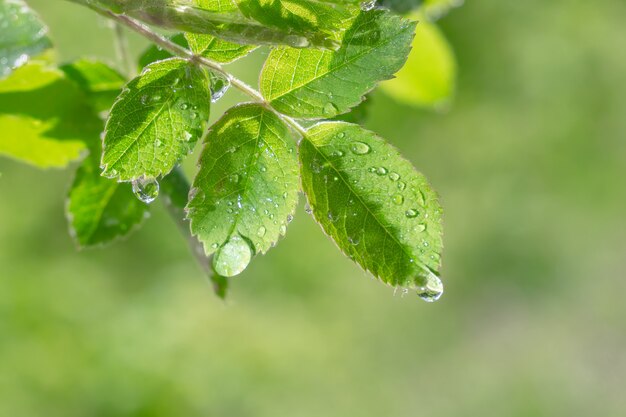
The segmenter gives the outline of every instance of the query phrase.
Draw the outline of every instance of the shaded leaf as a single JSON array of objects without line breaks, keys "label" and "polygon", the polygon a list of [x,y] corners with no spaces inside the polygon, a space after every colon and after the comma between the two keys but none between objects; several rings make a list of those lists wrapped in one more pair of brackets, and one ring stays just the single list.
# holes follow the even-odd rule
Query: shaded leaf
[{"label": "shaded leaf", "polygon": [[[138,61],[140,70],[141,70],[148,65],[153,63],[159,61],[174,57],[170,52],[156,45],[152,44],[141,54]],[[172,36],[168,37],[168,39],[176,44],[185,48],[189,48],[189,45],[185,36],[183,33],[179,33]]]},{"label": "shaded leaf", "polygon": [[274,108],[284,114],[299,118],[329,118],[344,113],[361,102],[364,95],[374,87],[377,82],[391,78],[403,65],[408,55],[416,24],[382,11],[376,10],[360,14],[346,33],[340,49],[336,51],[328,51],[307,49],[301,50],[283,47],[274,49],[270,54],[261,73],[260,82],[261,92]]},{"label": "shaded leaf", "polygon": [[[55,167],[64,167],[84,154],[87,148],[85,144],[98,142],[102,123],[94,113],[83,94],[74,83],[65,78],[64,73],[58,70],[47,68],[41,64],[32,63],[19,68],[8,77],[0,81],[0,153],[42,168]],[[54,105],[51,105],[51,98],[54,98]]]},{"label": "shaded leaf", "polygon": [[435,24],[424,21],[418,25],[413,43],[413,48],[404,67],[396,74],[396,78],[382,83],[380,88],[397,101],[416,106],[430,106],[441,107],[446,105],[454,93],[456,73],[456,64],[454,54],[451,47],[439,29]]},{"label": "shaded leaf", "polygon": [[103,175],[123,181],[130,181],[141,177],[152,178],[169,173],[177,163],[192,150],[196,142],[202,135],[209,116],[210,96],[206,75],[202,70],[181,59],[174,58],[149,64],[142,74],[130,82],[112,108],[105,129],[103,161]]},{"label": "shaded leaf", "polygon": [[193,52],[211,60],[222,63],[229,63],[245,56],[259,46],[249,44],[245,45],[239,44],[232,42],[226,41],[210,35],[186,33],[185,36],[192,51]]},{"label": "shaded leaf", "polygon": [[115,0],[72,0],[86,5],[103,7],[116,13],[121,13],[159,27],[187,32],[212,35],[228,41],[244,44],[252,44],[259,45],[263,44],[274,45],[280,44],[301,47],[311,46],[320,47],[331,47],[336,44],[322,33],[317,33],[309,39],[293,32],[274,27],[268,27],[253,19],[248,18],[240,12],[233,0],[127,0],[123,1]]},{"label": "shaded leaf", "polygon": [[300,143],[300,158],[303,189],[307,196],[313,215],[325,231],[346,255],[384,282],[391,285],[417,288],[425,286],[435,275],[440,266],[442,243],[441,209],[436,196],[423,176],[391,146],[375,134],[356,125],[340,122],[325,122],[312,127]]},{"label": "shaded leaf", "polygon": [[210,129],[199,163],[199,171],[194,181],[188,208],[188,217],[191,221],[191,231],[203,242],[207,255],[215,253],[214,266],[217,272],[225,276],[234,275],[247,265],[252,254],[264,253],[278,241],[280,235],[284,235],[298,198],[298,166],[289,130],[275,114],[256,104],[245,104],[231,109]]},{"label": "shaded leaf", "polygon": [[126,82],[125,78],[118,72],[102,62],[86,59],[80,59],[72,63],[61,66],[60,68],[65,74],[67,78],[75,82],[86,95],[95,110],[99,112],[109,110],[122,88]]},{"label": "shaded leaf", "polygon": [[32,57],[38,56],[53,46],[47,35],[47,28],[40,20],[33,10],[28,7],[24,1],[20,0],[0,0],[0,77],[6,76],[13,70],[23,65]]},{"label": "shaded leaf", "polygon": [[94,146],[90,154],[78,169],[68,195],[66,207],[66,215],[70,228],[70,233],[79,247],[99,246],[110,243],[120,237],[127,235],[138,227],[146,217],[149,207],[136,198],[129,183],[119,183],[101,176],[99,167],[100,157],[99,146]]}]

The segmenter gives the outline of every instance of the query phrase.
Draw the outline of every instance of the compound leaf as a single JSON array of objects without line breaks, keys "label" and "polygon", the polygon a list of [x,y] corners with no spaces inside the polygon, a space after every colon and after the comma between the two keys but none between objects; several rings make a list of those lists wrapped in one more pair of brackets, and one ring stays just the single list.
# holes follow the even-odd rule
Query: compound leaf
[{"label": "compound leaf", "polygon": [[344,113],[361,102],[364,95],[374,87],[377,82],[391,78],[403,65],[408,55],[416,24],[403,19],[386,12],[375,10],[361,13],[346,32],[340,49],[336,51],[306,49],[302,50],[282,47],[273,50],[268,57],[260,77],[260,89],[265,98],[280,112],[298,118],[328,118]]},{"label": "compound leaf", "polygon": [[187,208],[192,232],[204,245],[206,254],[210,255],[217,251],[214,261],[214,267],[219,274],[225,276],[235,275],[243,270],[254,253],[264,253],[277,243],[280,236],[285,234],[287,225],[296,206],[298,197],[298,164],[289,130],[275,114],[257,104],[244,104],[231,109],[210,129],[199,163],[199,171],[192,185],[191,197]]},{"label": "compound leaf", "polygon": [[66,207],[66,215],[70,228],[70,233],[79,247],[87,247],[104,245],[128,234],[141,224],[147,215],[148,206],[135,198],[130,183],[119,183],[101,176],[99,167],[100,157],[99,143],[90,150],[90,154],[78,169],[68,195]]},{"label": "compound leaf", "polygon": [[412,50],[404,67],[396,74],[396,78],[383,82],[380,86],[382,90],[395,99],[403,103],[420,107],[425,106],[443,107],[450,100],[454,92],[456,73],[456,64],[454,54],[449,44],[437,26],[426,21],[422,21],[417,28]]},{"label": "compound leaf", "polygon": [[67,78],[75,82],[85,94],[96,111],[100,112],[109,110],[126,82],[125,78],[118,72],[107,65],[101,62],[88,59],[80,59],[72,63],[61,66],[60,68],[65,74]]},{"label": "compound leaf", "polygon": [[[16,70],[6,78],[0,81],[0,144],[0,153],[42,168],[57,167],[64,167],[84,154],[87,149],[86,143],[99,142],[99,135],[101,131],[101,122],[90,107],[85,97],[76,85],[65,77],[62,71],[48,68],[38,63],[30,63]],[[54,98],[53,105],[50,98]]]},{"label": "compound leaf", "polygon": [[323,122],[309,129],[300,144],[302,186],[316,220],[345,254],[385,283],[395,286],[422,287],[436,277],[436,272],[439,268],[442,245],[441,209],[437,201],[437,197],[423,176],[391,146],[373,133],[358,126],[342,122]]},{"label": "compound leaf", "polygon": [[202,136],[209,114],[210,96],[206,74],[199,68],[182,59],[173,58],[153,63],[146,68],[143,73],[128,84],[112,108],[105,128],[104,151],[102,159],[103,175],[123,181],[130,181],[141,177],[152,178],[167,174],[178,162],[192,150],[198,139]]},{"label": "compound leaf", "polygon": [[53,46],[47,35],[47,28],[40,20],[33,10],[28,7],[24,1],[20,0],[0,0],[0,29],[1,33],[0,42],[0,77],[6,76],[15,69],[25,64],[30,58],[41,54]]}]

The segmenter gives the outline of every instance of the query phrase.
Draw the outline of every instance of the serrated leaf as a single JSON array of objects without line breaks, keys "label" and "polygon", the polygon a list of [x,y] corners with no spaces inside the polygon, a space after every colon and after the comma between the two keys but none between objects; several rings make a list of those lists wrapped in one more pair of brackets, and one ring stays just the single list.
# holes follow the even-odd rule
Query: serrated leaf
[{"label": "serrated leaf", "polygon": [[439,269],[442,246],[441,208],[434,193],[423,176],[391,146],[375,134],[356,125],[340,122],[324,122],[309,129],[300,144],[300,159],[303,190],[306,194],[315,219],[345,254],[382,281],[393,286],[420,286]]},{"label": "serrated leaf", "polygon": [[179,161],[190,152],[203,133],[209,116],[210,96],[206,74],[199,68],[182,59],[174,58],[149,64],[142,74],[129,83],[112,108],[105,129],[103,161],[103,175],[123,181],[131,181],[141,177],[154,178],[169,173]]},{"label": "serrated leaf", "polygon": [[329,118],[344,113],[361,102],[364,95],[380,81],[391,78],[403,65],[408,55],[416,24],[382,11],[375,10],[360,14],[346,33],[340,49],[336,51],[314,50],[310,49],[300,50],[283,47],[274,49],[270,54],[261,73],[260,88],[262,93],[275,109],[282,113],[298,118]]},{"label": "serrated leaf", "polygon": [[258,47],[257,45],[244,45],[226,41],[210,35],[186,33],[185,36],[192,52],[214,61],[227,64],[247,55]]},{"label": "serrated leaf", "polygon": [[89,157],[85,159],[77,171],[69,193],[66,208],[66,215],[70,228],[70,233],[79,247],[83,248],[108,244],[119,238],[127,235],[137,228],[145,218],[149,207],[136,198],[129,183],[119,183],[101,176],[99,167],[100,157],[99,146],[94,146]]},{"label": "serrated leaf", "polygon": [[93,112],[84,96],[77,86],[65,78],[63,72],[35,63],[30,63],[18,69],[8,77],[0,81],[0,153],[42,168],[63,167],[85,154],[87,148],[85,143],[98,142],[101,129],[101,122]]},{"label": "serrated leaf", "polygon": [[301,47],[313,46],[318,47],[331,47],[335,44],[333,40],[329,41],[323,33],[317,33],[309,38],[304,37],[291,31],[266,26],[255,20],[246,17],[239,10],[233,0],[126,0],[122,2],[118,0],[72,0],[92,6],[96,5],[131,17],[162,28],[187,32],[212,35],[224,40],[242,44],[267,45],[275,45],[280,44]]},{"label": "serrated leaf", "polygon": [[[229,262],[236,264],[237,268],[215,268],[221,275],[230,276],[223,271],[238,270],[254,253],[264,253],[277,243],[280,235],[284,235],[288,223],[297,203],[298,195],[298,166],[294,148],[289,130],[275,114],[256,104],[245,104],[231,109],[212,127],[206,139],[205,147],[200,158],[199,171],[193,183],[190,200],[187,208],[192,232],[204,245],[206,254],[210,255],[218,251],[213,265],[225,256]],[[245,251],[247,244],[250,248],[249,253]]]},{"label": "serrated leaf", "polygon": [[33,10],[28,7],[24,1],[18,0],[0,0],[0,77],[6,76],[15,69],[23,65],[32,57],[40,55],[53,46],[47,35],[47,28],[40,20]]},{"label": "serrated leaf", "polygon": [[265,25],[303,36],[308,39],[317,39],[312,42],[316,44],[326,42],[327,46],[334,49],[339,45],[339,41],[348,21],[354,17],[359,11],[359,7],[326,3],[315,0],[236,0],[237,5],[245,16],[256,20]]},{"label": "serrated leaf", "polygon": [[454,54],[451,47],[442,33],[436,25],[423,20],[417,28],[412,50],[404,67],[396,74],[396,78],[382,83],[380,88],[395,99],[406,104],[421,107],[427,106],[440,108],[448,103],[454,93],[456,73],[456,64]]},{"label": "serrated leaf", "polygon": [[72,63],[61,66],[60,69],[65,73],[66,77],[76,83],[86,95],[95,110],[99,112],[109,110],[122,88],[126,82],[125,78],[115,70],[104,63],[97,61],[86,59],[80,59]]}]

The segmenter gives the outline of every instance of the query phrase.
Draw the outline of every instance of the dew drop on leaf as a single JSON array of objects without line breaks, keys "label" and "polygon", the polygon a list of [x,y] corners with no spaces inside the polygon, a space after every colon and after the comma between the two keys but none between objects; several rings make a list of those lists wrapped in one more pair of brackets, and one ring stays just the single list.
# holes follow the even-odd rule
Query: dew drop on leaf
[{"label": "dew drop on leaf", "polygon": [[213,259],[213,266],[216,273],[222,276],[227,277],[235,276],[244,271],[251,261],[252,255],[252,251],[249,244],[244,239],[239,236],[234,236],[218,250]]},{"label": "dew drop on leaf", "polygon": [[266,228],[264,226],[260,226],[257,232],[257,236],[260,237],[264,237],[266,233]]},{"label": "dew drop on leaf", "polygon": [[294,35],[290,35],[284,38],[285,42],[285,43],[295,48],[305,48],[309,46],[310,42],[307,38],[303,36]]},{"label": "dew drop on leaf", "polygon": [[395,182],[396,181],[400,179],[400,175],[394,172],[391,172],[389,175],[390,180]]},{"label": "dew drop on leaf", "polygon": [[418,210],[410,209],[406,211],[405,214],[407,218],[414,218],[418,216],[419,214]]},{"label": "dew drop on leaf", "polygon": [[399,184],[397,185],[399,190],[404,190],[406,187],[406,183],[405,183],[401,181],[397,183]]},{"label": "dew drop on leaf", "polygon": [[350,148],[353,153],[357,155],[363,155],[368,154],[371,150],[370,146],[365,143],[357,141],[356,141],[351,144]]},{"label": "dew drop on leaf", "polygon": [[160,186],[157,180],[152,178],[146,178],[142,177],[132,181],[132,189],[136,197],[141,201],[147,204],[151,203],[158,197],[159,191]]},{"label": "dew drop on leaf", "polygon": [[403,196],[399,194],[395,194],[392,198],[392,200],[396,205],[400,205],[404,202],[404,198]]},{"label": "dew drop on leaf", "polygon": [[380,176],[386,175],[387,173],[387,169],[383,167],[380,167],[376,169],[376,173]]},{"label": "dew drop on leaf", "polygon": [[331,102],[329,102],[325,104],[323,108],[323,113],[328,116],[330,116],[335,115],[338,111],[337,107]]}]

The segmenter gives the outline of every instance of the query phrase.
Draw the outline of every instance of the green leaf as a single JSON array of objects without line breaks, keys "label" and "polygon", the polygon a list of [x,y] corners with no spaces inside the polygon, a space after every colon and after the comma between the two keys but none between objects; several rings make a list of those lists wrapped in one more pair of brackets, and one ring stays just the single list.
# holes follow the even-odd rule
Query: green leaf
[{"label": "green leaf", "polygon": [[104,176],[122,181],[131,181],[141,177],[152,178],[167,174],[185,156],[190,152],[203,133],[209,116],[210,96],[206,74],[199,68],[182,59],[173,58],[148,65],[142,74],[129,83],[112,108],[105,128],[104,151],[102,162]]},{"label": "green leaf", "polygon": [[0,148],[0,153],[42,168],[55,167],[60,168],[81,157],[87,149],[85,143],[99,142],[102,123],[90,108],[85,97],[74,83],[65,78],[63,72],[36,63],[32,63],[19,68],[8,77],[0,81]]},{"label": "green leaf", "polygon": [[148,212],[148,206],[135,198],[130,183],[119,183],[101,176],[99,165],[100,160],[99,143],[92,148],[90,156],[86,159],[78,169],[69,193],[66,208],[66,214],[70,227],[70,233],[80,248],[98,246],[110,243],[120,237],[127,235],[138,227],[146,217]]},{"label": "green leaf", "polygon": [[87,59],[80,59],[72,63],[61,66],[60,68],[65,74],[67,78],[75,82],[87,96],[94,109],[99,112],[109,110],[126,82],[125,78],[116,71],[107,65],[101,62]]},{"label": "green leaf", "polygon": [[370,111],[371,101],[372,103],[371,93],[365,97],[363,101],[353,108],[347,113],[342,114],[335,117],[330,120],[337,121],[342,121],[355,124],[362,124],[366,122]]},{"label": "green leaf", "polygon": [[223,40],[210,35],[187,33],[185,35],[190,48],[194,53],[214,61],[222,63],[229,63],[245,56],[258,47],[255,45],[243,45]]},{"label": "green leaf", "polygon": [[381,89],[395,99],[403,103],[420,107],[427,106],[433,106],[439,108],[446,106],[454,94],[456,74],[456,64],[454,54],[451,47],[437,26],[426,21],[422,21],[417,28],[412,50],[404,67],[396,74],[396,78],[385,82],[381,84]]},{"label": "green leaf", "polygon": [[365,269],[389,285],[422,289],[437,284],[436,272],[439,268],[442,243],[441,209],[434,193],[423,176],[391,146],[375,134],[356,125],[340,122],[323,122],[311,128],[300,143],[300,158],[303,189],[307,196],[314,217],[344,253]]},{"label": "green leaf", "polygon": [[296,207],[298,196],[298,166],[294,148],[289,130],[275,114],[256,104],[244,104],[231,109],[210,129],[199,163],[199,171],[193,183],[190,200],[187,208],[192,232],[203,243],[207,256],[217,252],[214,258],[214,268],[221,276],[232,276],[242,271],[255,253],[264,253],[277,243],[280,236],[285,234],[287,226]]},{"label": "green leaf", "polygon": [[52,44],[47,36],[47,27],[40,21],[38,16],[28,7],[24,1],[18,0],[0,0],[0,30],[2,35],[0,38],[0,77],[6,76],[15,69],[25,64],[30,58],[41,54],[50,48]]},{"label": "green leaf", "polygon": [[239,8],[245,16],[256,20],[262,24],[302,36],[308,39],[315,39],[313,43],[323,44],[332,49],[337,49],[342,33],[346,26],[346,23],[358,13],[359,8],[351,6],[344,6],[312,0],[236,0]]},{"label": "green leaf", "polygon": [[235,43],[261,45],[261,44],[274,45],[280,44],[301,47],[313,46],[318,47],[331,47],[336,44],[322,33],[316,33],[308,38],[293,32],[274,27],[268,27],[257,21],[246,17],[239,10],[233,0],[72,0],[93,7],[103,8],[135,18],[142,21],[162,28],[194,33],[207,34]]},{"label": "green leaf", "polygon": [[363,96],[375,86],[377,82],[391,78],[403,65],[408,55],[416,23],[407,21],[383,11],[375,10],[360,14],[345,35],[341,48],[337,51],[299,50],[283,47],[274,49],[270,54],[261,73],[260,82],[261,92],[274,108],[284,114],[299,118],[329,118],[348,111],[363,100]]}]

